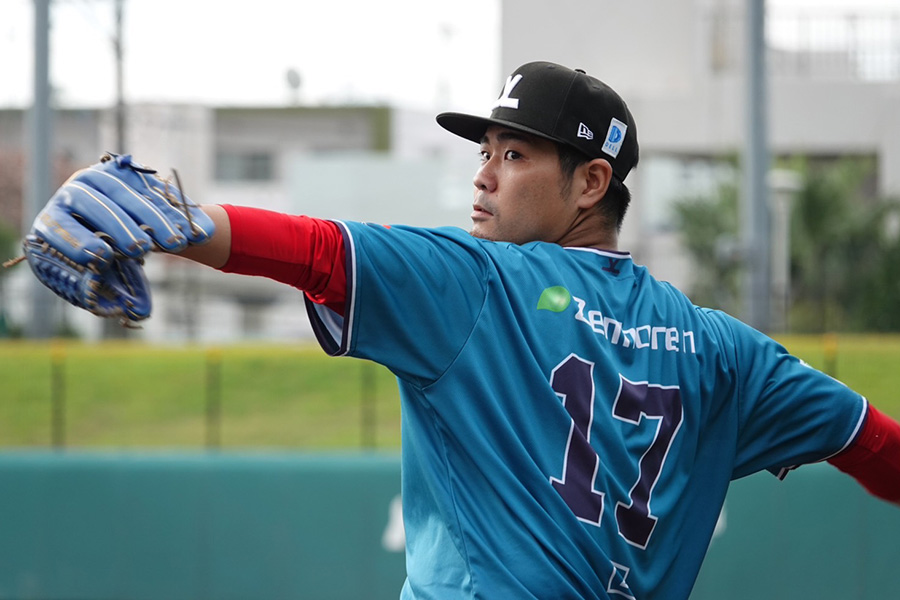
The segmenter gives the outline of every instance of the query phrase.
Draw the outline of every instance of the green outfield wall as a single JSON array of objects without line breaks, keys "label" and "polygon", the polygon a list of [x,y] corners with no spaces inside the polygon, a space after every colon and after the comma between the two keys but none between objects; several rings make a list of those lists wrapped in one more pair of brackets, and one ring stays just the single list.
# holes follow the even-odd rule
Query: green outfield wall
[{"label": "green outfield wall", "polygon": [[228,455],[224,454],[166,455],[55,453],[0,454],[0,598],[22,600],[138,600],[397,599],[404,579],[405,559],[396,541],[399,521],[392,523],[392,506],[400,491],[399,458],[391,456]]},{"label": "green outfield wall", "polygon": [[783,482],[768,473],[760,473],[732,483],[718,527],[696,585],[691,600],[781,600],[883,600],[900,598],[900,507],[879,500],[866,493],[854,480],[826,463],[803,466],[791,472]]},{"label": "green outfield wall", "polygon": [[[337,455],[278,454],[121,454],[66,452],[0,452],[0,600],[154,600],[397,599],[404,577],[402,524],[399,518],[400,466],[396,455],[359,454]],[[734,483],[692,599],[884,599],[897,597],[900,570],[900,509],[869,497],[854,482],[826,465],[812,465],[791,473],[783,483],[764,473]]]}]

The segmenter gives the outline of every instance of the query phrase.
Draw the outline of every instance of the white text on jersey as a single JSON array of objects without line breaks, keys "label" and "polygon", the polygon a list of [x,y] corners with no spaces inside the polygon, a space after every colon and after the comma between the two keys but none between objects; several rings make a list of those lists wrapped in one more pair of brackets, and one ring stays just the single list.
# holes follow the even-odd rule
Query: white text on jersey
[{"label": "white text on jersey", "polygon": [[622,346],[626,348],[661,350],[672,352],[682,352],[696,354],[693,331],[680,331],[674,327],[644,325],[636,327],[627,328],[620,322],[612,318],[603,316],[599,310],[590,310],[585,312],[585,301],[572,295],[573,300],[577,303],[578,309],[575,319],[585,323],[595,332],[601,334],[608,339],[610,343]]}]

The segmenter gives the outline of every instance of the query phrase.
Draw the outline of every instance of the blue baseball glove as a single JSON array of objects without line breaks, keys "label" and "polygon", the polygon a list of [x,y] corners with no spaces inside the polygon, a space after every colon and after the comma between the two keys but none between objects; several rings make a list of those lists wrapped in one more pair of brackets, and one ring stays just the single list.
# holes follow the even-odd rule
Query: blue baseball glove
[{"label": "blue baseball glove", "polygon": [[25,256],[33,272],[42,283],[68,302],[102,317],[121,317],[125,324],[150,317],[152,304],[149,286],[143,267],[143,257],[152,250],[179,252],[189,245],[206,243],[214,233],[214,225],[210,218],[175,186],[159,177],[156,171],[138,164],[128,155],[107,154],[96,164],[75,173],[53,196],[37,217],[23,244]]}]

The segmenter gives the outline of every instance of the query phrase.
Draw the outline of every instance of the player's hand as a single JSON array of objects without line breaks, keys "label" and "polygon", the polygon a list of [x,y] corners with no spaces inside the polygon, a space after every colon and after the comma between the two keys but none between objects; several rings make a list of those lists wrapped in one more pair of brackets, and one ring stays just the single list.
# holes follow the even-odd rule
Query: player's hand
[{"label": "player's hand", "polygon": [[171,182],[161,179],[155,170],[141,166],[129,156],[108,154],[99,163],[75,173],[53,196],[37,217],[23,244],[25,256],[38,279],[66,301],[104,317],[121,317],[134,321],[145,319],[151,314],[150,289],[143,270],[143,257],[151,250],[179,252],[189,245],[206,243],[214,233],[213,221]]}]

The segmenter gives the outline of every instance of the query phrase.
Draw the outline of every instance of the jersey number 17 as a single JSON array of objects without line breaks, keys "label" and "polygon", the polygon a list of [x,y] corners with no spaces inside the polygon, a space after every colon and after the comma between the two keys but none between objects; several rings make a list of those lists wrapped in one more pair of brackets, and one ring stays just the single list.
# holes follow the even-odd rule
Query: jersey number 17
[{"label": "jersey number 17", "polygon": [[[683,413],[679,388],[631,382],[620,375],[620,387],[611,411],[615,419],[638,426],[643,419],[656,420],[656,432],[649,446],[638,460],[638,479],[629,492],[628,502],[618,501],[615,508],[615,519],[619,534],[630,544],[645,549],[658,520],[652,513],[650,503],[653,490],[660,476],[670,449],[682,423]],[[594,363],[572,354],[563,361],[553,370],[550,381],[551,387],[561,399],[572,420],[566,448],[562,478],[551,477],[551,483],[577,517],[584,522],[600,526],[604,508],[605,493],[594,489],[596,478],[602,463],[601,458],[590,442],[591,428],[594,416],[595,392],[593,373]]]}]

